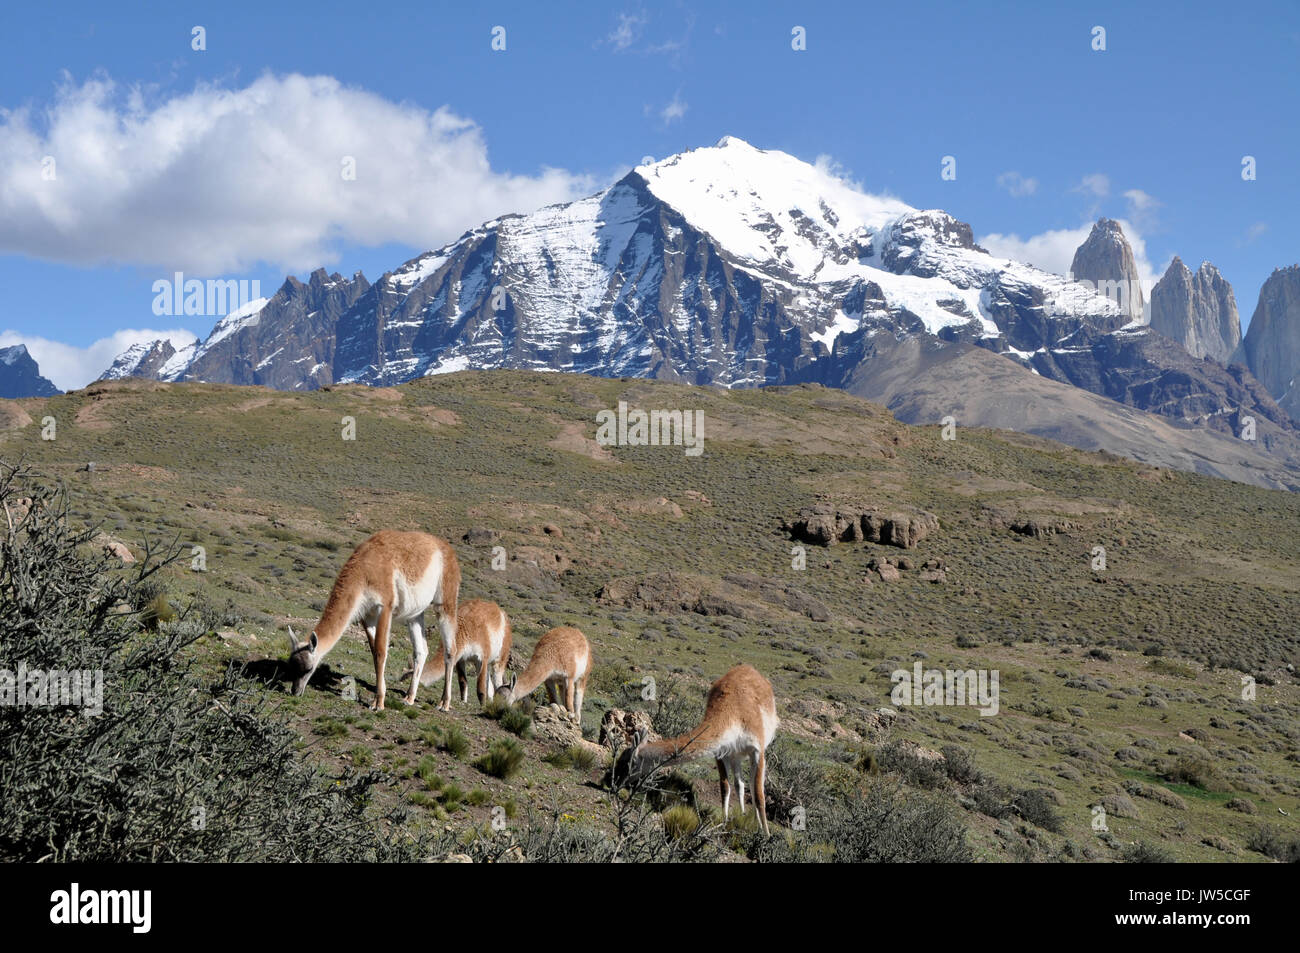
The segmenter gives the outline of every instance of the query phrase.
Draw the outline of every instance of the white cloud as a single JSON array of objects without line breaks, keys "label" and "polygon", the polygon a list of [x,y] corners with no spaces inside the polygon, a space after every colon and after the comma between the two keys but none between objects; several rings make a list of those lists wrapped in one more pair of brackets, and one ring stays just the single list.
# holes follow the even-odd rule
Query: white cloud
[{"label": "white cloud", "polygon": [[662,108],[659,113],[661,121],[666,125],[670,124],[683,118],[690,105],[681,99],[680,90],[674,96],[671,102]]},{"label": "white cloud", "polygon": [[1109,195],[1110,189],[1110,181],[1108,176],[1102,173],[1094,173],[1083,176],[1079,184],[1070,191],[1081,192],[1100,198]]},{"label": "white cloud", "polygon": [[[1091,222],[1072,229],[1049,230],[1023,239],[1018,235],[993,233],[977,238],[978,244],[986,248],[996,257],[1028,263],[1043,270],[1065,276],[1070,270],[1076,250],[1087,238],[1092,228]],[[1159,276],[1148,259],[1145,239],[1131,220],[1117,219],[1132,250],[1139,274],[1147,294]]]},{"label": "white cloud", "polygon": [[137,329],[125,329],[95,341],[86,347],[79,347],[61,342],[23,334],[10,330],[0,331],[0,348],[20,343],[25,344],[32,357],[38,364],[42,375],[50,380],[61,390],[78,389],[97,379],[112,363],[117,356],[134,344],[150,342],[162,338],[169,338],[178,348],[197,340],[192,332],[183,329],[161,330]]},{"label": "white cloud", "polygon": [[1260,238],[1267,232],[1269,227],[1267,223],[1261,221],[1253,224],[1247,229],[1245,240],[1246,244],[1251,244]]},{"label": "white cloud", "polygon": [[619,13],[618,18],[618,24],[615,28],[606,38],[616,51],[624,51],[631,47],[638,39],[647,21],[645,17],[637,14],[629,14]]},{"label": "white cloud", "polygon": [[[137,88],[122,93],[107,78],[62,86],[47,114],[0,110],[0,251],[80,265],[123,263],[209,275],[228,274],[262,261],[288,272],[335,263],[340,242],[372,246],[392,242],[423,248],[437,247],[481,222],[507,212],[526,211],[594,191],[594,180],[549,167],[530,177],[493,170],[480,127],[444,107],[433,111],[346,86],[330,76],[265,75],[241,90],[201,84],[191,92],[150,104]],[[55,180],[42,179],[42,158],[55,157]],[[345,156],[355,159],[355,180],[343,179]]]},{"label": "white cloud", "polygon": [[999,175],[996,180],[998,187],[1006,190],[1014,197],[1022,197],[1034,194],[1039,184],[1037,179],[1023,176],[1017,171],[1008,171]]},{"label": "white cloud", "polygon": [[1156,211],[1162,204],[1151,195],[1140,189],[1128,189],[1123,194],[1128,204],[1128,211],[1130,219],[1141,226],[1142,230],[1150,230],[1156,227]]}]

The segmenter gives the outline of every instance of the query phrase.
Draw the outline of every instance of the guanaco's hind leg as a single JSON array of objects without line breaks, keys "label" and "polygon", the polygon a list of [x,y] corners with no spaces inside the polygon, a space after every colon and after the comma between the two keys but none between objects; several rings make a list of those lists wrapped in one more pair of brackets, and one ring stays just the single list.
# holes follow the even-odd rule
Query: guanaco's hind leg
[{"label": "guanaco's hind leg", "polygon": [[574,711],[574,720],[581,726],[581,717],[585,694],[585,689],[588,675],[584,674],[577,682],[574,691],[575,708]]},{"label": "guanaco's hind leg", "polygon": [[414,667],[409,691],[404,700],[406,704],[411,705],[415,702],[422,672],[428,655],[427,644],[424,633],[424,627],[423,618],[410,620],[409,626],[412,645]]},{"label": "guanaco's hind leg", "polygon": [[720,794],[724,815],[724,823],[727,818],[729,813],[729,806],[731,787],[727,776],[726,763],[722,758],[716,759],[716,764],[719,775]]},{"label": "guanaco's hind leg", "polygon": [[376,675],[376,698],[372,710],[384,710],[385,690],[385,671],[387,650],[392,617],[392,611],[390,605],[385,605],[380,614],[376,630],[376,634],[372,647],[372,652]]},{"label": "guanaco's hind leg", "polygon": [[458,688],[461,702],[463,703],[467,702],[468,692],[468,673],[466,665],[466,661],[463,659],[456,663],[455,667],[456,671]]},{"label": "guanaco's hind leg", "polygon": [[753,781],[753,797],[758,820],[765,835],[769,834],[765,803],[765,750],[759,749],[755,762]]},{"label": "guanaco's hind leg", "polygon": [[564,684],[564,705],[571,717],[576,717],[575,700],[575,680],[566,676],[563,680]]},{"label": "guanaco's hind leg", "polygon": [[442,711],[451,711],[453,655],[455,645],[456,631],[456,610],[455,593],[450,600],[444,599],[439,609],[439,626],[443,649],[445,682],[442,702],[437,708]]}]

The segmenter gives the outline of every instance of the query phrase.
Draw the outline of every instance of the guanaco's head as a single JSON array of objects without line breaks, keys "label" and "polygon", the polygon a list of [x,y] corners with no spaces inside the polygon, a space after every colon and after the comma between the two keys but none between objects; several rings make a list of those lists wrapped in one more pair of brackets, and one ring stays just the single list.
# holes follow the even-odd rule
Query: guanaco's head
[{"label": "guanaco's head", "polygon": [[517,673],[512,671],[509,675],[509,681],[496,690],[497,697],[501,697],[507,704],[513,704],[515,700],[515,690],[517,682]]},{"label": "guanaco's head", "polygon": [[319,663],[320,659],[317,653],[318,641],[315,631],[311,634],[308,640],[300,643],[290,626],[288,632],[291,648],[287,662],[287,666],[292,684],[291,692],[295,695],[303,695],[310,680]]},{"label": "guanaco's head", "polygon": [[648,733],[644,728],[637,731],[630,745],[621,751],[612,768],[612,781],[618,787],[634,784],[654,769],[656,762],[644,749],[648,739]]}]

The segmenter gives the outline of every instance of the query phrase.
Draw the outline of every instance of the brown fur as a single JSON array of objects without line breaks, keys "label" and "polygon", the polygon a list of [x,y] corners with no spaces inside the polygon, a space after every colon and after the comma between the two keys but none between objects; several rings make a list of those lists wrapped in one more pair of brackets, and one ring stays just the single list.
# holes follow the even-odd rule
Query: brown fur
[{"label": "brown fur", "polygon": [[[357,547],[339,572],[314,633],[317,645],[310,651],[311,671],[334,646],[348,626],[355,620],[366,597],[380,605],[373,636],[367,630],[376,672],[376,710],[384,707],[385,685],[384,675],[390,630],[397,596],[394,575],[399,572],[412,586],[423,577],[437,554],[442,555],[443,571],[436,607],[444,641],[454,633],[461,573],[454,549],[444,540],[426,533],[383,530],[373,535]],[[419,679],[413,677],[407,703],[413,703]],[[295,641],[293,659],[304,649]],[[444,652],[446,672],[451,668],[450,656]],[[450,707],[450,685],[443,701]]]},{"label": "brown fur", "polygon": [[[714,757],[719,772],[720,790],[725,805],[730,795],[725,759],[718,756],[738,731],[753,738],[759,747],[755,757],[753,797],[762,828],[767,831],[765,808],[765,749],[770,744],[777,724],[774,692],[769,681],[752,666],[739,663],[714,682],[707,694],[705,716],[696,728],[678,736],[654,741],[642,740],[631,753],[630,760],[642,772],[669,759],[688,760],[706,756]],[[740,807],[743,814],[744,802],[742,794]],[[769,715],[765,723],[764,711]]]},{"label": "brown fur", "polygon": [[[558,703],[560,687],[564,690],[563,705],[572,717],[580,722],[585,689],[592,665],[590,645],[581,631],[572,627],[558,627],[550,630],[539,639],[529,663],[513,685],[502,689],[503,697],[510,702],[530,694],[544,683],[551,703]],[[577,675],[579,667],[583,670]]]},{"label": "brown fur", "polygon": [[[452,655],[462,702],[467,700],[467,666],[470,650],[477,648],[479,659],[477,690],[480,704],[492,697],[491,692],[501,685],[505,676],[512,646],[512,627],[508,616],[496,603],[477,599],[461,603],[457,615],[456,639]],[[427,664],[420,678],[421,684],[428,686],[445,677],[445,670]],[[500,624],[505,626],[499,653],[492,656],[490,632]],[[490,689],[488,680],[490,675],[495,677]]]}]

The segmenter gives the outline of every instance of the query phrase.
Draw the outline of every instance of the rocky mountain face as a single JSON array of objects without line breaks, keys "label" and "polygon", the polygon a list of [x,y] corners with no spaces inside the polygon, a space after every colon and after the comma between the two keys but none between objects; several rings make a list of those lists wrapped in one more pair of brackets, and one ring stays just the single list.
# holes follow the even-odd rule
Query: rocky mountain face
[{"label": "rocky mountain face", "polygon": [[1284,409],[1295,417],[1300,418],[1300,336],[1300,265],[1275,270],[1262,287],[1257,305],[1238,355]]},{"label": "rocky mountain face", "polygon": [[25,345],[19,344],[0,348],[0,398],[18,398],[52,396],[61,393],[50,381],[41,375],[37,362],[30,356]]},{"label": "rocky mountain face", "polygon": [[1116,301],[1131,321],[1142,321],[1145,311],[1145,303],[1135,258],[1118,222],[1102,217],[1093,227],[1087,239],[1076,251],[1071,268],[1071,274],[1075,280],[1090,282],[1101,293]]},{"label": "rocky mountain face", "polygon": [[164,379],[187,366],[193,358],[197,343],[184,344],[178,348],[175,342],[165,339],[133,345],[117,357],[111,366],[101,374],[100,380],[114,380],[135,377],[155,379]]},{"label": "rocky mountain face", "polygon": [[318,269],[305,284],[290,275],[271,298],[254,301],[226,316],[197,348],[191,361],[173,379],[261,385],[279,389],[311,389],[333,383],[339,320],[371,286],[359,271],[350,279]]},{"label": "rocky mountain face", "polygon": [[1241,341],[1240,321],[1232,288],[1211,263],[1203,262],[1194,275],[1176,255],[1165,274],[1152,290],[1150,305],[1151,324],[1152,329],[1178,342],[1195,358],[1207,357],[1224,364],[1230,363]]},{"label": "rocky mountain face", "polygon": [[[1137,321],[1144,308],[1133,254],[1117,223],[1101,219],[1074,258],[1076,281],[993,256],[974,242],[970,226],[939,210],[916,210],[895,199],[874,197],[794,157],[731,139],[636,168],[606,190],[584,199],[487,222],[440,249],[418,256],[371,284],[359,273],[348,279],[318,271],[304,284],[290,277],[271,299],[253,303],[222,319],[188,362],[157,374],[162,379],[265,385],[281,389],[311,389],[339,382],[385,385],[461,369],[517,368],[653,378],[734,387],[806,382],[873,392],[895,373],[887,356],[908,340],[989,351],[1010,360],[1019,374],[1057,381],[1192,425],[1230,432],[1242,413],[1261,420],[1267,440],[1295,439],[1293,423],[1253,379],[1190,356],[1183,348]],[[1060,434],[1060,420],[1029,422]],[[988,371],[986,363],[961,363],[970,373]],[[966,382],[971,389],[990,386],[987,376]]]}]

